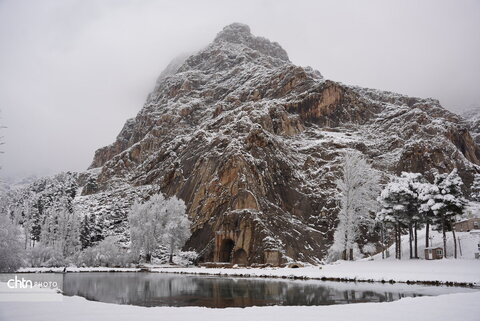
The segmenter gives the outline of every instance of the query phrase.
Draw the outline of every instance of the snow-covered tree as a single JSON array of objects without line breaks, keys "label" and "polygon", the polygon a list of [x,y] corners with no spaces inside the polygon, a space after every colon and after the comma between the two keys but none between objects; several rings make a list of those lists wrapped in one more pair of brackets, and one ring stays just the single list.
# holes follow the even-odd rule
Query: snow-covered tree
[{"label": "snow-covered tree", "polygon": [[[406,180],[410,193],[407,194],[410,195],[409,200],[407,204],[406,211],[407,216],[405,220],[409,230],[409,242],[410,258],[418,258],[418,242],[417,233],[419,226],[422,221],[422,201],[419,195],[423,189],[423,185],[427,183],[422,174],[418,173],[412,173],[404,172],[401,174],[401,178]],[[412,239],[414,243],[412,247]]]},{"label": "snow-covered tree", "polygon": [[161,193],[153,196],[147,201],[143,203],[135,202],[128,215],[130,227],[130,233],[132,245],[132,250],[139,254],[143,253],[147,262],[150,262],[152,254],[160,245],[167,247],[170,251],[172,257],[174,250],[182,246],[189,236],[190,230],[190,223],[186,217],[184,201],[178,200],[175,196],[167,200]]},{"label": "snow-covered tree", "polygon": [[377,220],[393,226],[395,231],[396,257],[397,259],[401,259],[401,229],[408,224],[408,219],[407,212],[410,205],[415,196],[414,192],[410,188],[408,180],[404,177],[394,177],[383,189],[378,200],[381,204],[381,210],[377,216]]},{"label": "snow-covered tree", "polygon": [[58,204],[57,206],[49,208],[46,213],[44,223],[42,227],[41,241],[43,245],[52,247],[59,251],[63,256],[65,258],[76,252],[80,247],[80,221],[73,211],[65,206],[65,204]]},{"label": "snow-covered tree", "polygon": [[21,241],[19,237],[19,227],[12,222],[8,217],[4,215],[0,215],[0,272],[13,272],[17,270],[23,263],[24,251]]},{"label": "snow-covered tree", "polygon": [[401,258],[401,236],[403,228],[408,228],[409,236],[409,242],[410,258],[418,258],[418,252],[417,231],[426,221],[428,230],[428,224],[431,220],[430,217],[431,213],[429,209],[434,198],[431,194],[435,192],[435,187],[427,182],[420,173],[412,173],[404,172],[398,177],[394,177],[385,187],[381,194],[379,200],[383,208],[377,216],[378,220],[394,227],[395,231],[396,249],[396,258]]},{"label": "snow-covered tree", "polygon": [[91,232],[92,228],[90,225],[90,221],[87,215],[85,215],[82,220],[81,224],[80,225],[80,238],[81,248],[82,250],[86,248],[91,246]]},{"label": "snow-covered tree", "polygon": [[361,225],[369,225],[373,223],[371,213],[377,209],[378,205],[376,200],[380,191],[379,184],[380,178],[378,172],[371,167],[362,155],[356,152],[345,152],[343,160],[343,164],[341,172],[342,176],[336,182],[339,193],[338,199],[340,207],[340,211],[338,215],[338,225],[334,234],[334,241],[330,250],[331,254],[338,253],[342,253],[342,258],[353,260],[353,250],[358,247],[357,242],[360,232]]},{"label": "snow-covered tree", "polygon": [[177,197],[173,197],[166,201],[166,205],[165,214],[167,218],[162,237],[162,244],[168,248],[170,256],[169,259],[170,263],[173,263],[173,254],[182,247],[191,235],[190,227],[191,223],[186,214],[186,207],[183,201],[176,198]]},{"label": "snow-covered tree", "polygon": [[438,188],[435,184],[431,184],[426,182],[420,185],[418,196],[420,201],[420,210],[422,221],[425,225],[426,232],[425,239],[425,247],[430,247],[429,241],[430,241],[429,237],[430,233],[430,226],[434,224],[436,220],[435,212],[432,209],[437,201],[436,196],[439,192]]},{"label": "snow-covered tree", "polygon": [[466,206],[466,202],[461,189],[463,185],[463,181],[458,174],[457,169],[453,169],[451,173],[447,174],[439,174],[435,175],[435,180],[434,184],[438,187],[438,193],[434,195],[435,203],[431,209],[439,219],[442,228],[444,248],[444,257],[447,257],[446,244],[446,233],[447,229],[451,229],[454,241],[454,257],[457,258],[457,247],[454,227],[452,226],[456,217],[462,214]]},{"label": "snow-covered tree", "polygon": [[470,196],[472,199],[473,200],[477,202],[480,202],[480,174],[475,174],[474,176],[474,180],[471,187],[471,191]]},{"label": "snow-covered tree", "polygon": [[151,197],[149,201],[143,203],[137,202],[134,203],[128,215],[128,219],[130,227],[130,234],[132,250],[138,254],[144,253],[146,262],[151,262],[151,257],[152,253],[158,246],[161,240],[162,222],[163,217],[162,217],[161,213],[165,204],[165,199],[163,194],[158,194]]},{"label": "snow-covered tree", "polygon": [[93,213],[89,215],[85,215],[80,225],[80,240],[82,249],[89,247],[96,244],[104,239],[104,226],[103,220]]},{"label": "snow-covered tree", "polygon": [[[47,217],[49,211],[56,212],[60,206],[72,213],[73,209],[72,203],[76,193],[77,186],[75,174],[66,172],[55,176],[38,179],[32,183],[22,188],[9,191],[7,207],[0,209],[0,212],[5,213],[13,217],[14,221],[22,227],[24,239],[24,247],[34,247],[36,243],[40,242],[42,235],[50,235],[58,222],[54,222]],[[51,226],[51,231],[42,231],[42,226]]]}]

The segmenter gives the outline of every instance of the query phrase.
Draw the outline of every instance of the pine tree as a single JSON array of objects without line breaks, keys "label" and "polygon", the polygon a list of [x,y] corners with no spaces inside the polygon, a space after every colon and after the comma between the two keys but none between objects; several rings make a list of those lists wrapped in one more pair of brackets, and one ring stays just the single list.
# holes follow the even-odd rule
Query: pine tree
[{"label": "pine tree", "polygon": [[480,174],[475,174],[474,176],[474,180],[471,187],[471,191],[470,195],[473,201],[480,202]]},{"label": "pine tree", "polygon": [[[422,210],[421,212],[422,201],[420,198],[420,194],[426,181],[420,173],[410,173],[404,172],[401,174],[401,178],[406,179],[409,190],[406,212],[408,217],[404,218],[408,225],[409,231],[409,240],[410,258],[418,258],[418,252],[417,231],[422,218]],[[414,244],[412,247],[412,240],[414,240]]]},{"label": "pine tree", "polygon": [[105,232],[104,234],[105,224],[104,219],[102,215],[97,216],[96,214],[92,214],[90,217],[90,229],[91,227],[90,236],[90,240],[91,244],[96,244],[105,239]]},{"label": "pine tree", "polygon": [[461,189],[463,185],[463,181],[458,174],[457,169],[453,169],[451,173],[447,174],[439,174],[435,175],[435,184],[438,189],[438,193],[434,195],[435,203],[432,207],[433,212],[439,217],[443,236],[444,252],[444,257],[447,258],[446,235],[447,229],[451,229],[454,241],[454,257],[457,258],[457,243],[453,226],[456,216],[461,215],[465,209],[466,203]]},{"label": "pine tree", "polygon": [[401,241],[402,229],[409,224],[408,210],[412,201],[415,197],[415,194],[410,187],[408,179],[405,177],[394,177],[385,187],[382,191],[379,200],[381,204],[381,210],[377,216],[377,220],[393,227],[395,232],[396,256],[397,259],[401,259]]},{"label": "pine tree", "polygon": [[86,248],[91,246],[91,234],[90,236],[91,230],[90,221],[87,215],[86,214],[83,218],[80,228],[80,238],[81,248],[82,250]]},{"label": "pine tree", "polygon": [[433,210],[437,203],[436,196],[439,192],[438,188],[435,184],[431,184],[426,182],[420,185],[419,194],[420,206],[421,220],[425,223],[426,227],[425,247],[428,248],[430,245],[429,240],[430,226],[435,224],[437,218]]},{"label": "pine tree", "polygon": [[409,242],[410,258],[418,258],[418,252],[417,231],[424,222],[429,222],[427,214],[429,214],[432,196],[430,194],[434,191],[420,173],[411,173],[403,172],[400,177],[395,177],[384,188],[379,199],[383,208],[377,217],[378,220],[394,226],[396,243],[396,257],[401,259],[401,236],[403,228],[408,228],[409,236]]},{"label": "pine tree", "polygon": [[41,228],[41,221],[40,214],[36,208],[35,208],[34,212],[33,210],[31,233],[31,237],[32,243],[33,241],[32,247],[35,247],[35,243],[39,241],[40,240]]}]

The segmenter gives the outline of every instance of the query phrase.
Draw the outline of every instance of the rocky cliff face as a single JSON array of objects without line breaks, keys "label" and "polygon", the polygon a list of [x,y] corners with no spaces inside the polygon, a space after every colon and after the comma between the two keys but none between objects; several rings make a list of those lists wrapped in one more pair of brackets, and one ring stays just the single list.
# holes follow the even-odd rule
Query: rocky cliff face
[{"label": "rocky cliff face", "polygon": [[480,107],[475,107],[468,110],[461,114],[462,119],[463,118],[467,128],[470,132],[473,139],[477,145],[480,144]]},{"label": "rocky cliff face", "polygon": [[[103,211],[104,215],[114,215],[117,227],[126,224],[125,217],[129,202],[135,197],[161,191],[169,196],[176,195],[186,202],[189,216],[194,223],[192,236],[186,246],[200,252],[203,261],[224,260],[231,252],[236,263],[262,263],[276,250],[286,259],[317,262],[323,258],[331,241],[337,212],[334,183],[337,176],[342,151],[355,148],[371,159],[375,167],[387,173],[406,171],[422,172],[429,176],[436,170],[443,172],[458,168],[465,183],[470,183],[479,163],[480,150],[459,117],[441,107],[437,100],[408,97],[388,92],[354,87],[324,79],[318,71],[297,66],[290,62],[287,54],[278,44],[251,34],[249,27],[241,24],[233,24],[224,28],[209,46],[193,55],[175,60],[160,77],[142,109],[134,119],[128,120],[114,143],[97,151],[89,171],[83,174],[88,184],[78,202],[84,211]],[[121,194],[121,206],[114,200]]]}]

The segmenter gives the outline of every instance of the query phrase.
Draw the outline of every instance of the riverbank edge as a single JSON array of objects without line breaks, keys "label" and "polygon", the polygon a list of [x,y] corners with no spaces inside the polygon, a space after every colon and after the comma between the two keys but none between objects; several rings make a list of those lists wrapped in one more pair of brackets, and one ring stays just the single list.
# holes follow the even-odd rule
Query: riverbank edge
[{"label": "riverbank edge", "polygon": [[[118,268],[99,267],[93,268],[67,268],[66,272],[63,272],[63,268],[24,268],[14,273],[22,274],[27,273],[123,273],[127,272],[132,273],[157,273],[189,275],[227,277],[248,278],[286,279],[291,280],[311,280],[341,282],[351,282],[393,284],[398,283],[402,284],[415,285],[444,286],[474,288],[480,288],[480,282],[447,281],[435,279],[429,280],[401,280],[393,278],[376,278],[362,278],[317,276],[300,275],[296,275],[289,273],[289,269],[284,268],[280,269],[275,269],[276,271],[280,270],[287,273],[279,275],[264,273],[251,274],[242,272],[235,273],[235,268],[202,268],[202,271],[198,271],[198,267],[163,266],[161,267]],[[181,271],[175,270],[181,268]],[[190,271],[185,271],[189,269],[193,269]],[[254,270],[258,272],[259,268]],[[301,271],[301,268],[296,269]]]},{"label": "riverbank edge", "polygon": [[173,271],[150,271],[156,273],[175,274],[208,276],[227,277],[250,278],[265,278],[278,279],[301,280],[313,280],[324,281],[343,282],[366,283],[372,283],[393,284],[398,283],[411,285],[415,285],[446,286],[457,287],[480,288],[480,284],[469,282],[435,281],[426,281],[416,280],[398,281],[393,279],[387,280],[364,279],[350,278],[326,277],[311,277],[307,276],[285,275],[280,276],[264,274],[266,275],[253,275],[240,273],[238,274],[230,274],[195,272]]}]

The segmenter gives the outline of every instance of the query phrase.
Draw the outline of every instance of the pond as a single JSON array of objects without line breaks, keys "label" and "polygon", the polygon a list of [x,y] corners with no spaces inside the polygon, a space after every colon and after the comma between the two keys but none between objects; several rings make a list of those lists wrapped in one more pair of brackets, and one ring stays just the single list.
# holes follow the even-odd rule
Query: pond
[{"label": "pond", "polygon": [[63,293],[68,296],[80,296],[89,300],[109,303],[134,305],[151,307],[156,306],[172,306],[176,307],[195,306],[214,308],[262,306],[270,306],[274,305],[293,306],[331,305],[370,302],[385,302],[398,300],[405,297],[430,296],[451,293],[475,291],[472,289],[455,287],[370,283],[356,283],[275,279],[220,277],[152,273],[69,273],[63,276]]}]

